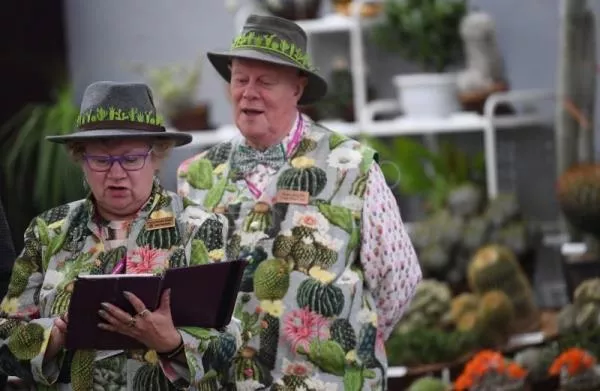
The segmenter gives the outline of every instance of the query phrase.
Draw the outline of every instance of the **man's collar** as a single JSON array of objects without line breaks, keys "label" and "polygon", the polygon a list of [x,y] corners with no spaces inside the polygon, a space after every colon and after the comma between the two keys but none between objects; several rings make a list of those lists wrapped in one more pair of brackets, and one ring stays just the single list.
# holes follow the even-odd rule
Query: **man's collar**
[{"label": "man's collar", "polygon": [[[298,110],[296,113],[295,119],[288,131],[282,140],[277,143],[273,144],[273,146],[283,142],[284,149],[289,156],[289,152],[287,149],[290,140],[293,136],[297,128],[302,114]],[[246,138],[242,136],[241,139],[241,144],[254,149],[252,146],[250,146]],[[265,150],[271,147],[272,146],[268,146]]]}]

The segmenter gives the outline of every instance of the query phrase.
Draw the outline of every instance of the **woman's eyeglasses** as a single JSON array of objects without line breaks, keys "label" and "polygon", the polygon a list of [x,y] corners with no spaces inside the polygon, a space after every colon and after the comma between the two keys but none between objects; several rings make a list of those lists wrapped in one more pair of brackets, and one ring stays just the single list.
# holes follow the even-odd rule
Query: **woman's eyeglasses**
[{"label": "woman's eyeglasses", "polygon": [[115,156],[109,155],[95,155],[83,154],[83,158],[91,170],[98,172],[105,172],[111,169],[114,162],[118,162],[123,169],[127,171],[134,171],[142,169],[145,165],[146,159],[152,151],[152,148],[146,152],[141,154],[131,154]]}]

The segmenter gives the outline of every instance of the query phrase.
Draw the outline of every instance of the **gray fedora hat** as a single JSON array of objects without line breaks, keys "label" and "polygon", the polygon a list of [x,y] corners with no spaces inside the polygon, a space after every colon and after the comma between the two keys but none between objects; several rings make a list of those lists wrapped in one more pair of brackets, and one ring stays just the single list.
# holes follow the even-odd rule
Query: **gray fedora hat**
[{"label": "gray fedora hat", "polygon": [[232,58],[239,58],[257,60],[296,68],[308,77],[308,81],[302,96],[298,103],[302,105],[312,103],[323,97],[327,91],[327,83],[317,72],[311,64],[307,51],[307,36],[304,30],[294,22],[280,17],[268,16],[250,15],[247,19],[240,34],[234,40],[229,50],[221,52],[208,52],[207,55],[209,60],[222,77],[229,83],[231,76],[230,65]]},{"label": "gray fedora hat", "polygon": [[64,143],[105,139],[130,139],[147,138],[173,140],[177,146],[188,144],[193,138],[190,134],[175,132],[168,132],[162,124],[162,118],[157,112],[154,104],[151,89],[144,83],[125,83],[106,81],[100,81],[89,85],[84,92],[75,129],[71,134],[65,135],[47,136],[46,140],[58,143]]}]

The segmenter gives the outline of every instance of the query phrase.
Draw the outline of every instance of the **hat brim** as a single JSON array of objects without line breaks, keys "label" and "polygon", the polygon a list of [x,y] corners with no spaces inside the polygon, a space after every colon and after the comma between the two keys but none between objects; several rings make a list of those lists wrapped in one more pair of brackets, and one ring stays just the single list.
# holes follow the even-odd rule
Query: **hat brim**
[{"label": "hat brim", "polygon": [[235,51],[208,52],[207,56],[212,65],[223,78],[229,83],[231,78],[230,63],[233,58],[237,58],[261,61],[295,68],[306,74],[308,81],[303,93],[298,103],[300,105],[305,105],[313,103],[325,96],[327,92],[327,82],[318,74],[300,67],[291,62],[280,57],[256,50],[248,49],[233,50]]},{"label": "hat brim", "polygon": [[134,139],[149,139],[171,140],[175,142],[175,146],[182,146],[192,142],[192,136],[186,133],[172,132],[167,131],[163,132],[134,131],[130,130],[108,129],[98,129],[95,130],[78,131],[67,135],[46,136],[46,140],[52,142],[63,144],[74,142],[80,142],[104,140],[108,139],[110,140],[125,139],[129,140]]}]

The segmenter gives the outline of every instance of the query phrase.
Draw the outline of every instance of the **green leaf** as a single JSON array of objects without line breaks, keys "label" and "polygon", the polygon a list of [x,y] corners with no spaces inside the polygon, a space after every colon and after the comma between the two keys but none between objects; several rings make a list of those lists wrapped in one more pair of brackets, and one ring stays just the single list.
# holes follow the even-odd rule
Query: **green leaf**
[{"label": "green leaf", "polygon": [[343,379],[344,385],[344,391],[361,391],[363,386],[364,380],[362,369],[355,366],[350,367],[346,368]]},{"label": "green leaf", "polygon": [[47,223],[41,218],[37,217],[36,220],[36,224],[38,228],[38,232],[40,240],[40,242],[43,246],[47,246],[49,243],[49,232]]},{"label": "green leaf", "polygon": [[183,197],[183,204],[184,208],[186,208],[190,206],[198,206],[198,204],[193,201],[189,198],[187,197]]},{"label": "green leaf", "polygon": [[369,139],[368,143],[379,152],[380,156],[379,164],[387,181],[391,183],[398,183],[402,191],[408,194],[413,195],[423,194],[427,192],[431,189],[433,183],[426,169],[426,164],[430,162],[434,159],[434,155],[425,147],[420,143],[405,137],[399,137],[394,139],[392,143],[385,143],[379,140],[373,139]]},{"label": "green leaf", "polygon": [[330,150],[332,150],[336,148],[341,144],[350,138],[344,135],[339,133],[334,132],[330,135],[329,142],[329,146]]},{"label": "green leaf", "polygon": [[197,327],[182,327],[181,330],[187,333],[200,340],[207,340],[212,339],[213,335],[212,336],[212,331],[208,329]]},{"label": "green leaf", "polygon": [[189,165],[187,175],[187,179],[191,186],[197,189],[203,190],[210,189],[213,184],[213,169],[212,164],[209,159],[202,158],[193,162]]},{"label": "green leaf", "polygon": [[211,210],[216,207],[221,200],[225,191],[226,186],[228,182],[228,180],[224,175],[207,193],[204,200],[203,204],[205,208]]},{"label": "green leaf", "polygon": [[337,342],[330,340],[321,341],[314,339],[309,346],[308,359],[325,372],[340,376],[344,376],[345,366],[345,354],[343,349]]},{"label": "green leaf", "polygon": [[360,229],[358,228],[354,228],[351,233],[351,234],[346,250],[346,259],[349,264],[349,260],[350,261],[349,257],[352,251],[353,251],[357,248],[360,243]]},{"label": "green leaf", "polygon": [[369,170],[375,157],[376,151],[371,148],[366,146],[362,146],[361,150],[362,158],[359,168],[361,174],[366,174]]},{"label": "green leaf", "polygon": [[330,223],[335,225],[341,228],[348,233],[352,233],[353,229],[353,219],[352,212],[350,209],[340,206],[322,203],[318,205],[319,210],[327,219]]},{"label": "green leaf", "polygon": [[63,232],[58,235],[55,236],[51,239],[48,252],[49,252],[50,256],[52,256],[56,254],[62,247],[65,241],[67,234],[68,230],[64,230]]},{"label": "green leaf", "polygon": [[363,373],[364,378],[369,379],[374,379],[376,378],[376,374],[374,370],[369,369],[365,369],[364,368]]},{"label": "green leaf", "polygon": [[[69,85],[58,89],[54,102],[30,105],[26,107],[3,126],[1,132],[3,136],[11,135],[3,143],[2,148],[11,151],[2,158],[8,186],[12,188],[15,195],[25,203],[33,204],[33,209],[38,211],[47,210],[56,205],[82,198],[86,194],[81,184],[83,176],[80,167],[72,161],[64,146],[45,141],[45,137],[50,135],[71,133],[77,117],[78,108],[73,104],[73,90]],[[32,180],[33,188],[26,183],[28,179],[24,172],[34,172],[36,177]]]},{"label": "green leaf", "polygon": [[191,247],[190,265],[200,265],[209,263],[209,258],[207,249],[203,241],[199,239],[193,239],[191,243],[192,249]]},{"label": "green leaf", "polygon": [[230,192],[237,192],[237,188],[235,184],[231,183],[226,186],[226,190]]}]

